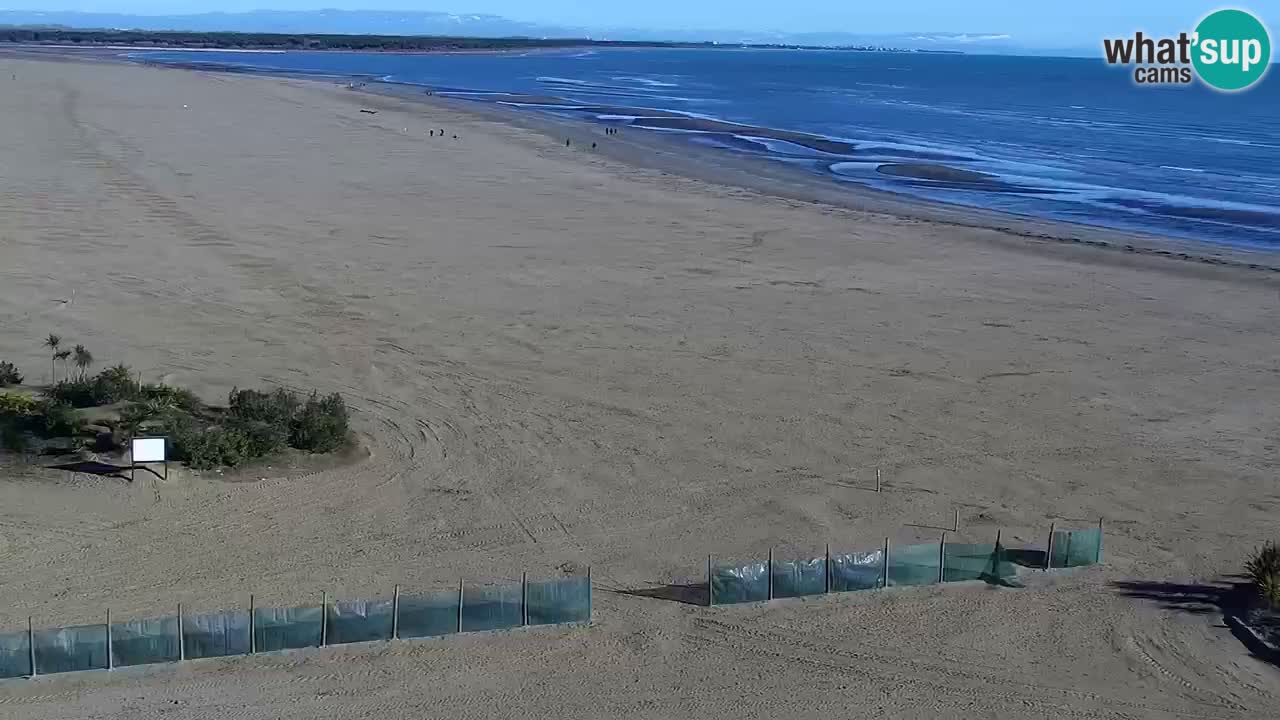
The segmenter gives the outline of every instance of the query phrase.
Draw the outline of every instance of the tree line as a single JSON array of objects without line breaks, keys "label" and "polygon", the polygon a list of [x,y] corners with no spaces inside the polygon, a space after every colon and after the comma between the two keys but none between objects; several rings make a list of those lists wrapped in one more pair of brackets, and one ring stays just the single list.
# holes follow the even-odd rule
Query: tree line
[{"label": "tree line", "polygon": [[565,38],[559,39],[368,35],[156,31],[0,27],[0,43],[95,45],[127,45],[171,48],[285,49],[300,50],[394,50],[403,51],[556,48],[588,46],[644,47],[711,47],[714,43],[667,43],[628,41],[611,41]]}]

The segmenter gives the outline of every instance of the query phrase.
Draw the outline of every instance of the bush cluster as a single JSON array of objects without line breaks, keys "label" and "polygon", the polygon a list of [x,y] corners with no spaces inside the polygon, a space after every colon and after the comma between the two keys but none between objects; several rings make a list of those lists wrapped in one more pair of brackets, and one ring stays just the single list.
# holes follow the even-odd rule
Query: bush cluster
[{"label": "bush cluster", "polygon": [[140,384],[135,378],[131,369],[127,365],[120,364],[104,370],[95,376],[64,379],[46,390],[45,394],[49,399],[78,408],[94,407],[128,401],[135,402],[153,402],[177,408],[189,413],[197,412],[203,405],[194,393],[184,388],[177,388],[161,384]]},{"label": "bush cluster", "polygon": [[19,451],[26,450],[32,437],[52,438],[57,437],[76,436],[84,432],[86,424],[69,405],[48,399],[37,400],[27,396],[10,393],[0,393],[0,443],[6,450]]},{"label": "bush cluster", "polygon": [[61,380],[45,391],[46,396],[55,401],[65,403],[74,407],[80,408],[111,404],[129,400],[135,400],[141,398],[141,386],[134,378],[132,372],[128,366],[120,364],[104,370],[94,377],[83,376]]},{"label": "bush cluster", "polygon": [[0,363],[0,387],[6,387],[16,385],[20,385],[23,381],[24,377],[12,363],[6,361]]},{"label": "bush cluster", "polygon": [[1246,571],[1262,597],[1270,603],[1272,607],[1280,609],[1280,547],[1273,542],[1267,542],[1264,546],[1253,553],[1246,563]]},{"label": "bush cluster", "polygon": [[[90,377],[86,371],[94,362],[92,354],[81,344],[65,351],[61,336],[50,334],[43,344],[51,350],[51,372],[56,380],[56,360],[63,360],[64,378],[45,390],[40,400],[12,393],[0,393],[0,445],[10,450],[25,450],[33,438],[77,437],[85,433],[86,423],[75,409],[126,403],[115,421],[106,421],[113,431],[108,441],[98,438],[105,448],[116,445],[146,429],[162,429],[171,438],[176,458],[200,470],[237,465],[290,448],[319,453],[341,450],[349,441],[348,413],[340,395],[321,396],[314,392],[304,400],[289,390],[260,391],[232,389],[226,409],[206,408],[192,391],[160,384],[142,384],[127,365],[118,364]],[[0,363],[0,387],[22,383],[22,376],[10,363]],[[66,365],[73,357],[80,374],[72,376]]]},{"label": "bush cluster", "polygon": [[228,396],[228,412],[217,421],[201,422],[189,416],[175,415],[170,418],[165,429],[172,442],[176,457],[194,468],[203,470],[235,466],[276,453],[288,447],[311,452],[330,452],[340,449],[349,441],[349,427],[345,403],[338,393],[323,397],[313,393],[304,403],[291,391],[280,389],[269,392],[233,389]]}]

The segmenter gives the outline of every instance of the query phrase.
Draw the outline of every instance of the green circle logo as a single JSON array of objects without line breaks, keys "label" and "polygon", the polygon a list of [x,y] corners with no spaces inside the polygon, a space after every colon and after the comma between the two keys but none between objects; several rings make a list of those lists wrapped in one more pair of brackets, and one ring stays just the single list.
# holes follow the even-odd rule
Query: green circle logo
[{"label": "green circle logo", "polygon": [[1264,25],[1250,13],[1235,9],[1224,9],[1209,14],[1197,26],[1192,62],[1201,80],[1213,88],[1224,91],[1237,91],[1251,86],[1261,79],[1270,64],[1270,37]]}]

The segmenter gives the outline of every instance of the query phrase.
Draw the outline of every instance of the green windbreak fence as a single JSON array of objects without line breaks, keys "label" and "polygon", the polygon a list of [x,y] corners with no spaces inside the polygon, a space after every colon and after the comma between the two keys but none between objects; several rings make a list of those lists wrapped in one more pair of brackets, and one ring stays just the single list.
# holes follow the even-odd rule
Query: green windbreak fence
[{"label": "green windbreak fence", "polygon": [[1052,552],[1030,548],[1009,548],[1001,544],[937,542],[898,546],[886,545],[886,550],[838,554],[801,560],[775,560],[735,564],[708,564],[711,605],[721,605],[767,601],[774,599],[902,586],[932,585],[941,582],[979,581],[1017,587],[1018,566],[1044,568],[1047,555],[1049,567],[1058,568],[1091,565],[1101,561],[1102,528],[1054,531]]},{"label": "green windbreak fence", "polygon": [[178,632],[178,621],[176,617],[140,620],[116,623],[111,626],[111,639],[112,667],[119,667],[178,661],[181,653]]},{"label": "green windbreak fence", "polygon": [[542,625],[581,622],[589,621],[591,612],[591,587],[588,577],[575,577],[556,580],[528,583],[526,593],[528,625]]},{"label": "green windbreak fence", "polygon": [[1065,568],[1085,566],[1100,563],[1102,554],[1102,530],[1100,527],[1086,530],[1067,530],[1055,531],[1052,536],[1052,547],[1049,554],[1050,560],[1048,565],[1052,568]]},{"label": "green windbreak fence", "polygon": [[328,644],[340,644],[364,642],[389,639],[392,635],[394,602],[390,600],[380,600],[370,601],[359,600],[350,602],[340,602],[332,604],[329,608],[327,638]]},{"label": "green windbreak fence", "polygon": [[980,580],[998,584],[1008,584],[1013,582],[1017,573],[1015,567],[1001,547],[991,544],[972,544],[948,543],[945,547],[943,578],[944,582],[955,582]]},{"label": "green windbreak fence", "polygon": [[187,659],[209,658],[248,654],[251,648],[249,637],[250,620],[247,612],[228,611],[219,613],[196,615],[186,615],[183,619],[183,638],[185,645],[185,655]]},{"label": "green windbreak fence", "polygon": [[398,631],[401,638],[419,638],[441,636],[459,632],[459,593],[455,590],[450,592],[441,592],[420,596],[409,596],[400,598]]},{"label": "green windbreak fence", "polygon": [[712,568],[710,580],[712,603],[717,604],[729,604],[765,601],[769,599],[769,564],[757,562],[743,565],[720,565]]},{"label": "green windbreak fence", "polygon": [[36,670],[38,674],[56,673],[108,668],[107,641],[106,625],[100,624],[34,631]]},{"label": "green windbreak fence", "polygon": [[0,634],[0,679],[31,676],[29,635],[25,632],[19,633]]},{"label": "green windbreak fence", "polygon": [[784,561],[775,561],[772,568],[773,588],[773,598],[798,597],[826,593],[827,574],[825,558],[813,558],[808,560]]},{"label": "green windbreak fence", "polygon": [[889,586],[910,586],[934,584],[940,582],[940,543],[935,543],[890,547],[886,574]]},{"label": "green windbreak fence", "polygon": [[264,652],[320,646],[322,641],[321,608],[317,606],[277,609],[256,609],[254,616],[254,625],[255,649],[259,652]]},{"label": "green windbreak fence", "polygon": [[831,592],[845,592],[881,588],[883,584],[884,557],[882,550],[868,552],[831,555]]},{"label": "green windbreak fence", "polygon": [[456,590],[385,599],[326,602],[323,607],[257,608],[251,612],[233,611],[116,622],[109,625],[99,624],[0,634],[0,679],[76,671],[102,669],[350,643],[431,637],[457,633],[515,628],[520,626],[589,622],[592,616],[592,589],[590,575],[492,586],[464,587],[463,593]]},{"label": "green windbreak fence", "polygon": [[464,591],[462,605],[462,631],[467,632],[495,630],[521,626],[523,622],[522,597],[521,586],[517,584],[508,586],[467,587]]}]

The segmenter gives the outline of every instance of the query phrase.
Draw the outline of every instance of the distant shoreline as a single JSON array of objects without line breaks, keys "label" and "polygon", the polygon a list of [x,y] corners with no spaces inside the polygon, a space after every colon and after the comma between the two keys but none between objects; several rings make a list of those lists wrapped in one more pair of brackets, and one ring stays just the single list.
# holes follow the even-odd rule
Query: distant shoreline
[{"label": "distant shoreline", "polygon": [[[783,199],[891,216],[910,222],[926,222],[965,228],[993,230],[1042,245],[1080,246],[1113,252],[1118,256],[1151,256],[1212,266],[1260,271],[1258,278],[1280,277],[1280,256],[1276,253],[1152,235],[1098,225],[1090,225],[945,202],[851,184],[839,185],[804,170],[683,142],[677,138],[654,132],[631,131],[602,142],[603,128],[592,123],[504,106],[435,94],[427,95],[422,86],[374,82],[352,90],[372,96],[385,96],[429,105],[436,104],[559,139],[569,137],[578,142],[597,142],[596,152],[626,165],[647,168],[713,184],[740,188]],[[326,81],[315,77],[276,75],[283,78],[313,83]],[[906,168],[904,172],[929,174],[937,170],[926,166]]]},{"label": "distant shoreline", "polygon": [[946,54],[965,54],[954,50],[921,50],[867,45],[835,46],[776,43],[728,43],[712,42],[599,40],[590,38],[466,37],[419,35],[243,32],[237,31],[173,31],[0,27],[0,46],[11,45],[71,49],[115,49],[250,52],[318,51],[397,52],[524,51],[544,49],[616,48],[767,49]]},{"label": "distant shoreline", "polygon": [[[641,167],[713,184],[744,189],[779,198],[895,217],[908,222],[923,222],[994,231],[1042,246],[1104,250],[1116,257],[1152,256],[1196,264],[1238,269],[1265,281],[1280,275],[1278,254],[1112,228],[950,203],[855,185],[838,185],[806,171],[687,143],[657,132],[632,131],[604,140],[603,127],[588,122],[439,94],[427,94],[430,88],[418,85],[382,82],[366,78],[341,76],[349,80],[364,80],[364,84],[345,91],[398,99],[418,104],[441,105],[467,114],[534,131],[559,141],[572,137],[579,143],[598,143],[595,152],[626,165]],[[146,63],[151,68],[207,72],[222,72],[333,86],[338,76],[283,72],[208,64],[180,64]],[[82,52],[57,52],[30,48],[20,55],[52,61],[138,63],[89,48]],[[901,168],[895,172],[931,174],[939,170],[923,165]]]}]

